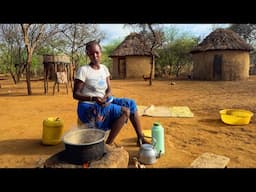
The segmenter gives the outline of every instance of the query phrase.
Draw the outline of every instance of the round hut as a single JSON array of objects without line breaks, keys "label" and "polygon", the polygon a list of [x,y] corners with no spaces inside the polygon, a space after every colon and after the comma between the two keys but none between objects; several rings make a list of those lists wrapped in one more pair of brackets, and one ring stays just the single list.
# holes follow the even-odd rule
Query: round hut
[{"label": "round hut", "polygon": [[[131,33],[123,40],[109,56],[112,60],[112,78],[117,79],[118,79],[141,78],[145,76],[148,78],[151,70],[151,63],[153,63],[153,73],[152,77],[154,80],[155,66],[154,60],[152,61],[150,45],[150,42],[145,42],[144,38],[141,34],[137,33]],[[155,56],[159,56],[155,53],[154,54]]]},{"label": "round hut", "polygon": [[231,30],[225,29],[217,29],[211,33],[199,44],[191,51],[193,63],[193,79],[200,80],[243,80],[248,79],[249,75],[250,57],[248,53],[254,49],[242,39],[238,34]]}]

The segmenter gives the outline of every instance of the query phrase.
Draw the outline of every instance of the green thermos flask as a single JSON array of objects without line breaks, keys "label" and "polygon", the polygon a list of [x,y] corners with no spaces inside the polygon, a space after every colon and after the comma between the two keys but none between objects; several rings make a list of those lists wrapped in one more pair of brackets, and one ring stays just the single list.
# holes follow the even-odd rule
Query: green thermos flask
[{"label": "green thermos flask", "polygon": [[161,154],[161,155],[165,153],[164,133],[164,129],[160,123],[159,122],[155,122],[153,125],[153,126],[151,130],[153,141],[154,142],[156,143],[154,144],[157,154]]}]

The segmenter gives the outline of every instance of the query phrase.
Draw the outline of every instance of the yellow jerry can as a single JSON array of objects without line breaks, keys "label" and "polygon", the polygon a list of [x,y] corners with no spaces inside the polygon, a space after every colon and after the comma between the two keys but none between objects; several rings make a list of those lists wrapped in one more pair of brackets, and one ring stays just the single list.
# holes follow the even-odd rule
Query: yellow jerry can
[{"label": "yellow jerry can", "polygon": [[61,138],[63,131],[64,124],[62,120],[58,117],[48,117],[47,119],[43,120],[43,130],[42,139],[42,143],[46,145],[56,145],[60,143],[61,142]]}]

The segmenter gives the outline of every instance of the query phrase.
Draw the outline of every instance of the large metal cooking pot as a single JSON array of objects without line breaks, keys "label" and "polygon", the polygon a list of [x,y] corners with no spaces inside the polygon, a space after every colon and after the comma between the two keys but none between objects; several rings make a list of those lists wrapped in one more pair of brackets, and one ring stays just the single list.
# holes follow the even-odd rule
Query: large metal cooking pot
[{"label": "large metal cooking pot", "polygon": [[78,129],[71,131],[64,135],[63,140],[63,141],[65,145],[65,154],[66,160],[70,163],[77,164],[81,164],[95,160],[98,160],[104,155],[105,151],[105,145],[104,141],[105,137],[105,131],[98,129]]}]

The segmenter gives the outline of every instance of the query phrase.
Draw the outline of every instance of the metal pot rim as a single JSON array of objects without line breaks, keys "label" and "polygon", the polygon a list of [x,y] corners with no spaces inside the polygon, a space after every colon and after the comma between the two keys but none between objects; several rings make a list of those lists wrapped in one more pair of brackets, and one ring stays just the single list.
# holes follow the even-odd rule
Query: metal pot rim
[{"label": "metal pot rim", "polygon": [[[105,136],[105,131],[98,129],[77,129],[79,130],[74,130],[67,133],[63,136],[63,140],[62,138],[64,144],[67,144],[77,146],[84,146],[96,144],[101,142],[104,141],[106,134]],[[83,132],[93,131],[91,130],[102,133],[103,136],[100,139],[93,142],[87,143],[80,143],[82,144],[69,142],[68,143],[67,138],[70,137],[72,135],[76,134],[80,132],[82,133]]]}]

